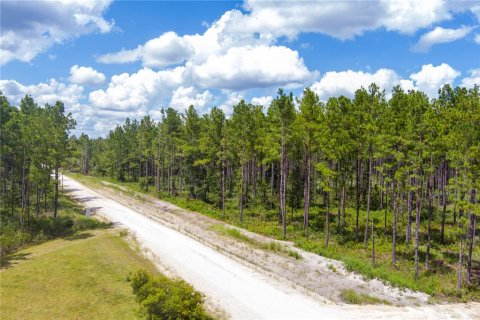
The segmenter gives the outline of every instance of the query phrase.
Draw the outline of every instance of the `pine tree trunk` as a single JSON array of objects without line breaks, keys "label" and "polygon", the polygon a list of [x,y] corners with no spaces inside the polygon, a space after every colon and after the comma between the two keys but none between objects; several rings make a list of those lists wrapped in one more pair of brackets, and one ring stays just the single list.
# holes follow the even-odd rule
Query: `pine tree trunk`
[{"label": "pine tree trunk", "polygon": [[359,220],[360,200],[360,161],[357,157],[356,164],[356,223],[355,232],[356,240],[358,243],[359,239]]},{"label": "pine tree trunk", "polygon": [[342,192],[342,215],[343,217],[342,228],[343,230],[346,226],[346,187],[347,186],[343,185]]},{"label": "pine tree trunk", "polygon": [[371,192],[371,185],[372,165],[372,153],[373,151],[371,146],[370,145],[369,152],[369,162],[368,181],[368,185],[367,204],[366,217],[364,239],[364,245],[365,249],[367,247],[368,235],[370,216],[370,212]]},{"label": "pine tree trunk", "polygon": [[37,219],[39,217],[40,209],[40,191],[38,185],[36,187],[36,215]]},{"label": "pine tree trunk", "polygon": [[148,158],[145,163],[145,191],[148,192],[149,182],[149,174],[148,170],[149,164]]},{"label": "pine tree trunk", "polygon": [[282,221],[282,234],[284,240],[286,237],[286,172],[287,168],[286,159],[286,157],[285,134],[282,131],[281,152],[281,160],[280,193],[280,206]]},{"label": "pine tree trunk", "polygon": [[245,165],[243,164],[242,163],[241,172],[241,181],[239,202],[240,208],[240,222],[243,223],[243,204],[244,194],[243,196],[244,188],[244,178],[245,172],[244,174],[245,169]]},{"label": "pine tree trunk", "polygon": [[[419,232],[420,218],[422,206],[421,187],[420,182],[416,181],[417,188],[416,193],[416,215],[415,236],[415,276],[417,280],[419,277]],[[422,183],[423,185],[423,180]]]},{"label": "pine tree trunk", "polygon": [[374,220],[372,216],[371,223],[371,229],[372,247],[372,267],[375,267],[375,249],[374,232]]},{"label": "pine tree trunk", "polygon": [[[463,262],[463,235],[461,235],[460,238],[459,258],[458,262],[457,279],[457,289],[461,289],[462,285]],[[460,228],[462,228],[462,225],[460,225]]]},{"label": "pine tree trunk", "polygon": [[446,215],[447,196],[446,192],[447,176],[447,166],[445,160],[443,161],[442,172],[442,177],[441,181],[442,189],[442,212],[441,233],[441,243],[444,244],[444,234]]},{"label": "pine tree trunk", "polygon": [[252,195],[254,203],[255,206],[257,194],[257,165],[256,158],[255,156],[252,165],[252,174],[253,182],[252,180],[253,185],[252,190]]},{"label": "pine tree trunk", "polygon": [[225,162],[226,161],[222,160],[222,164],[221,185],[221,203],[222,213],[222,217],[225,218]]},{"label": "pine tree trunk", "polygon": [[325,223],[326,241],[326,247],[328,247],[329,243],[329,217],[330,203],[329,194],[327,191],[325,195],[326,197],[326,204]]},{"label": "pine tree trunk", "polygon": [[[455,190],[455,201],[453,213],[454,224],[456,224],[457,220],[457,216],[456,213],[457,209],[458,195],[458,188],[456,185]],[[458,170],[456,167],[455,172],[455,182],[457,185],[458,174]]]},{"label": "pine tree trunk", "polygon": [[396,266],[396,251],[397,231],[397,218],[398,214],[397,197],[397,182],[395,178],[393,180],[393,211],[392,242],[392,264]]},{"label": "pine tree trunk", "polygon": [[413,191],[411,190],[412,184],[412,177],[409,177],[409,189],[407,199],[407,215],[408,213],[407,222],[406,240],[406,244],[407,246],[410,244],[411,240],[411,235],[412,209]]},{"label": "pine tree trunk", "polygon": [[15,200],[15,160],[12,156],[11,175],[11,189],[10,187],[11,193],[11,214],[12,218],[14,216]]},{"label": "pine tree trunk", "polygon": [[55,170],[55,180],[54,199],[54,218],[58,217],[57,216],[58,206],[58,191],[59,183],[58,185],[59,173],[59,167],[58,160],[56,161]]},{"label": "pine tree trunk", "polygon": [[429,258],[431,243],[431,223],[433,212],[433,207],[434,185],[434,176],[435,175],[431,174],[429,184],[429,207],[428,214],[427,235],[427,243],[426,248],[425,265],[425,269],[429,271]]},{"label": "pine tree trunk", "polygon": [[305,162],[305,170],[304,193],[304,223],[305,235],[308,239],[309,214],[310,198],[310,178],[311,172],[310,153],[307,151]]},{"label": "pine tree trunk", "polygon": [[[388,192],[385,192],[385,199],[384,216],[384,233],[386,236],[387,232],[387,213],[389,204],[388,201]],[[386,188],[388,189],[388,184],[387,182]]]},{"label": "pine tree trunk", "polygon": [[[469,235],[467,263],[467,284],[471,285],[471,276],[472,256],[475,239],[476,220],[476,216],[474,212],[469,213]],[[470,201],[472,204],[476,204],[476,190],[472,188],[471,193],[471,197]]]},{"label": "pine tree trunk", "polygon": [[271,189],[270,192],[271,195],[270,198],[271,209],[275,208],[274,207],[274,162],[272,161],[271,165],[270,188]]}]

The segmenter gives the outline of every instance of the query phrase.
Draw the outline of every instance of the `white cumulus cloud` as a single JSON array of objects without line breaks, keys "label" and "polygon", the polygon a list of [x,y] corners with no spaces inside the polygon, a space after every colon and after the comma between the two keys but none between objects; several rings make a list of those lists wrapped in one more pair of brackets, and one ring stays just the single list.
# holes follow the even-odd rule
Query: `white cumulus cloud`
[{"label": "white cumulus cloud", "polygon": [[260,97],[254,97],[251,99],[251,103],[255,105],[260,105],[266,107],[268,107],[272,101],[273,99],[273,97],[271,96],[264,96]]},{"label": "white cumulus cloud", "polygon": [[413,48],[414,51],[422,52],[426,52],[433,46],[437,44],[449,43],[463,38],[469,34],[473,29],[472,27],[468,26],[464,26],[457,29],[449,29],[438,27],[427,33],[422,36],[419,41]]},{"label": "white cumulus cloud", "polygon": [[90,67],[86,67],[75,65],[70,68],[70,76],[69,80],[73,83],[89,85],[97,85],[101,84],[105,82],[105,74],[101,73]]},{"label": "white cumulus cloud", "polygon": [[354,71],[350,70],[337,72],[334,71],[325,73],[322,78],[311,86],[312,90],[316,92],[321,100],[328,100],[328,98],[343,95],[350,98],[354,96],[356,90],[363,86],[363,87],[367,88],[370,84],[375,83],[382,89],[384,89],[389,93],[395,84],[400,84],[401,79],[394,70],[387,69],[380,69],[374,73],[370,73],[361,71]]},{"label": "white cumulus cloud", "polygon": [[312,79],[317,74],[308,70],[298,52],[282,46],[246,46],[244,47],[236,47],[230,48],[224,55],[213,55],[208,58],[205,63],[192,66],[191,71],[193,81],[203,87],[212,87],[226,89],[241,90],[251,88],[278,86],[290,84],[301,84]]},{"label": "white cumulus cloud", "polygon": [[25,95],[31,95],[39,105],[49,104],[53,104],[58,100],[62,101],[67,106],[77,104],[83,96],[84,88],[77,84],[69,84],[69,85],[59,82],[54,79],[52,79],[47,83],[42,82],[35,85],[24,85],[14,80],[0,80],[0,89],[6,97],[8,97],[11,103],[18,104]]},{"label": "white cumulus cloud", "polygon": [[156,38],[152,39],[132,50],[122,50],[118,52],[103,55],[98,58],[98,61],[104,63],[125,63],[137,61],[141,60],[144,67],[161,67],[183,63],[191,54],[193,50],[185,39],[179,36],[174,32],[167,32]]},{"label": "white cumulus cloud", "polygon": [[479,44],[480,46],[480,34],[476,34],[474,39],[475,43]]},{"label": "white cumulus cloud", "polygon": [[409,78],[416,82],[415,83],[416,88],[424,92],[431,97],[433,97],[438,93],[438,89],[447,84],[452,84],[455,79],[460,75],[460,72],[454,69],[449,65],[445,63],[440,64],[442,65],[434,66],[431,64],[423,65],[420,71],[416,73],[411,74]]},{"label": "white cumulus cloud", "polygon": [[1,5],[0,34],[0,65],[16,59],[23,62],[28,62],[55,44],[59,44],[83,35],[97,31],[104,33],[109,32],[114,26],[114,22],[105,20],[103,16],[112,1],[67,1],[60,0],[56,1],[2,1]]},{"label": "white cumulus cloud", "polygon": [[130,74],[126,73],[113,76],[107,88],[93,91],[89,95],[89,100],[91,104],[100,108],[114,110],[135,110],[141,107],[152,107],[160,103],[164,102],[165,96],[169,96],[174,89],[180,86],[183,82],[184,67],[178,67],[174,69],[159,71],[157,72],[147,68],[144,68],[135,73]]},{"label": "white cumulus cloud", "polygon": [[350,1],[275,1],[247,0],[243,6],[249,11],[230,26],[231,32],[259,32],[264,38],[276,38],[283,35],[293,39],[300,32],[313,32],[326,34],[339,39],[349,39],[364,34],[362,33],[384,27],[387,30],[410,34],[421,28],[425,28],[434,23],[451,18],[451,11],[447,2],[441,0],[419,1],[410,0]]},{"label": "white cumulus cloud", "polygon": [[170,102],[169,106],[175,109],[183,112],[191,105],[197,108],[197,109],[204,110],[213,99],[213,95],[207,90],[201,93],[197,92],[194,87],[183,87],[181,86],[174,91]]},{"label": "white cumulus cloud", "polygon": [[462,81],[461,85],[468,88],[472,88],[476,85],[480,86],[480,68],[476,69],[474,69],[470,70],[470,74],[469,77],[463,78]]}]

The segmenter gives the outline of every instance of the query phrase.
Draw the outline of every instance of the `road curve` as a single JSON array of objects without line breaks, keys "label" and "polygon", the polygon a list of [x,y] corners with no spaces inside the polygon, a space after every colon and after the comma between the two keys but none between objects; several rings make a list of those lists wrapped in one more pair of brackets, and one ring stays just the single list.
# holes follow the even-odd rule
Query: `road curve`
[{"label": "road curve", "polygon": [[162,263],[207,296],[213,303],[221,308],[233,319],[351,319],[364,316],[369,319],[474,319],[473,314],[480,314],[479,304],[464,306],[439,305],[409,308],[382,306],[358,306],[325,304],[279,281],[266,276],[239,262],[223,255],[211,248],[183,234],[145,216],[103,195],[84,186],[64,175],[63,181],[64,189],[70,196],[109,220],[120,224],[134,233],[141,245],[161,259]]}]

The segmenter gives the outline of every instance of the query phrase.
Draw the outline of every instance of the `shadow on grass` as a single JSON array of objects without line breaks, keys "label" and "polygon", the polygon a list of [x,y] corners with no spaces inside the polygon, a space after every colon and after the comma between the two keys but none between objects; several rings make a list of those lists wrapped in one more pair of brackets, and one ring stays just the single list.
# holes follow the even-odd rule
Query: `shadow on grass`
[{"label": "shadow on grass", "polygon": [[87,232],[83,232],[81,233],[77,233],[70,236],[64,237],[65,240],[72,241],[85,239],[95,236],[91,233]]},{"label": "shadow on grass", "polygon": [[14,262],[27,260],[31,253],[13,253],[15,254],[6,255],[1,257],[0,260],[0,269],[7,269],[17,263]]}]

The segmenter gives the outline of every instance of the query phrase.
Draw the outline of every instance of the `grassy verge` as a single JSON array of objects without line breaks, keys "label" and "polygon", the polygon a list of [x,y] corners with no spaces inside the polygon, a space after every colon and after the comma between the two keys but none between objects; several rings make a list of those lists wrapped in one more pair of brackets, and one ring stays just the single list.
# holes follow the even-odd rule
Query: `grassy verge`
[{"label": "grassy verge", "polygon": [[[460,290],[456,289],[457,278],[458,244],[455,232],[456,227],[451,220],[452,212],[448,210],[445,234],[445,245],[439,245],[441,215],[435,210],[431,234],[433,241],[430,251],[430,269],[424,268],[426,245],[426,212],[421,216],[420,235],[420,278],[415,280],[414,253],[413,242],[408,245],[405,241],[405,228],[407,220],[406,214],[399,215],[398,222],[397,264],[393,266],[391,262],[392,247],[391,243],[392,233],[392,212],[386,212],[386,229],[384,225],[385,211],[372,211],[371,215],[375,222],[375,241],[376,263],[373,267],[371,263],[371,244],[369,239],[366,248],[363,243],[365,211],[360,209],[360,242],[355,240],[355,208],[346,208],[346,227],[342,230],[337,229],[336,207],[331,209],[330,222],[331,232],[329,246],[325,246],[325,207],[314,204],[311,208],[310,225],[310,234],[308,240],[303,236],[303,209],[287,209],[287,240],[293,241],[298,248],[344,262],[348,270],[360,273],[368,278],[379,278],[401,288],[407,288],[428,293],[436,300],[459,301],[480,301],[480,291],[477,284]],[[183,197],[174,197],[163,194],[158,195],[150,188],[149,194],[170,202],[180,207],[206,215],[246,229],[250,231],[278,239],[282,238],[282,232],[277,210],[253,205],[244,210],[244,223],[239,222],[238,199],[230,199],[226,203],[226,209],[224,217],[221,210],[213,205]],[[102,181],[108,181],[117,185],[118,190],[126,188],[129,194],[144,194],[137,182],[119,182],[109,178],[84,176],[72,174],[75,179],[90,185],[102,185]],[[473,254],[474,263],[480,262],[480,246],[476,245]],[[228,235],[242,239],[242,235]],[[414,222],[411,230],[415,230]]]},{"label": "grassy verge", "polygon": [[284,245],[275,241],[271,241],[267,243],[259,241],[249,237],[238,230],[238,229],[226,227],[225,225],[221,224],[213,224],[210,228],[219,234],[236,239],[243,242],[247,243],[254,247],[261,249],[270,251],[286,255],[292,257],[296,259],[301,259],[301,256],[295,251],[290,249]]},{"label": "grassy verge", "polygon": [[390,303],[387,301],[365,294],[360,294],[355,291],[356,290],[350,289],[344,289],[341,293],[341,297],[343,301],[349,304],[365,305],[366,304],[385,304],[389,305]]},{"label": "grassy verge", "polygon": [[115,230],[96,230],[84,232],[65,238],[49,241],[20,251],[4,258],[1,274],[1,319],[136,319],[138,307],[130,285],[126,280],[130,270],[145,269],[156,274],[155,267],[138,252],[130,247]]}]

